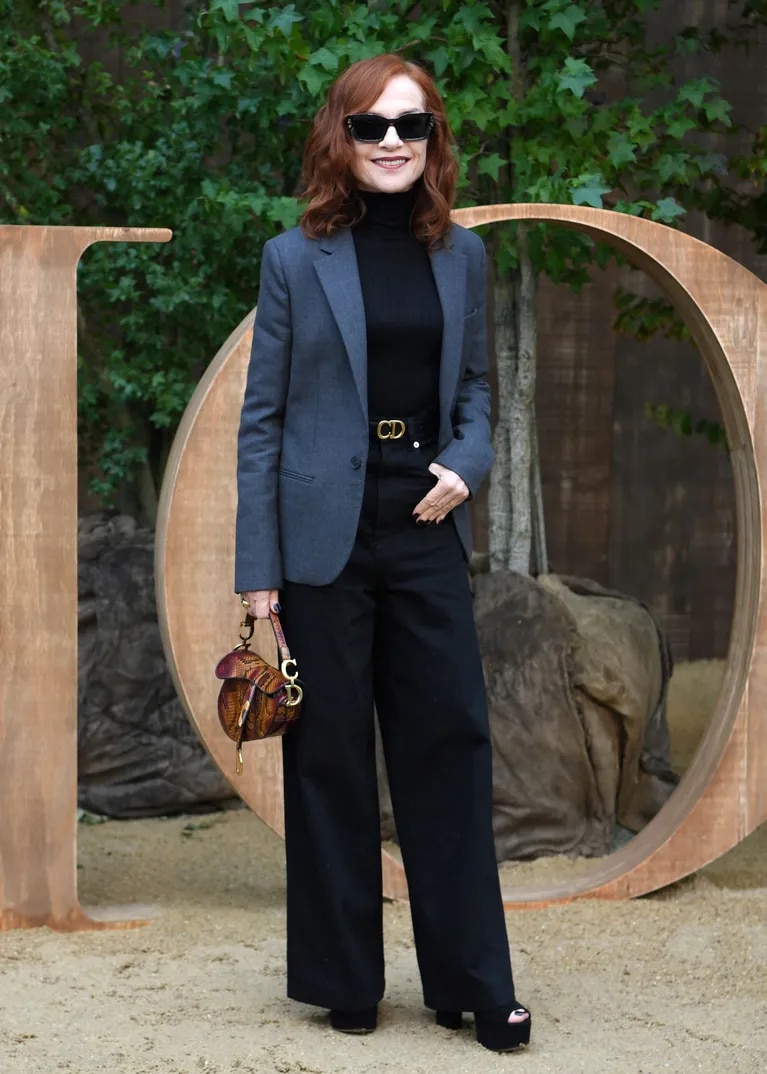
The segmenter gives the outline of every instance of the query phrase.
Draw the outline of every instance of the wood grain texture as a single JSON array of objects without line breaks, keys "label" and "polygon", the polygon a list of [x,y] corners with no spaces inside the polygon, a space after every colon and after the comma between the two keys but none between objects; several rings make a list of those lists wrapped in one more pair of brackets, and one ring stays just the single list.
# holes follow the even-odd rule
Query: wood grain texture
[{"label": "wood grain texture", "polygon": [[[729,438],[736,490],[738,547],[735,618],[727,668],[717,710],[700,749],[676,792],[655,819],[621,851],[598,861],[575,881],[503,892],[507,906],[531,906],[587,896],[618,898],[640,895],[677,880],[731,848],[767,816],[767,780],[758,778],[767,764],[767,629],[762,555],[765,525],[759,478],[767,479],[766,390],[764,360],[767,355],[767,286],[737,263],[704,243],[659,224],[603,210],[559,205],[495,205],[455,211],[455,220],[469,227],[518,219],[554,221],[610,243],[651,276],[684,318],[703,356],[717,392]],[[214,663],[235,633],[238,612],[232,592],[234,532],[236,432],[251,338],[252,312],[218,353],[190,403],[174,445],[162,493],[157,538],[158,605],[166,650],[184,704],[205,745],[240,795],[274,830],[282,834],[282,794],[277,742],[254,743],[247,749],[245,777],[234,776],[234,750],[216,723]],[[401,864],[384,852],[384,894],[405,898],[406,886]],[[186,596],[190,591],[209,612],[204,618],[191,613]]]},{"label": "wood grain texture", "polygon": [[78,906],[76,874],[77,708],[77,446],[76,268],[83,251],[95,241],[168,241],[170,231],[152,229],[0,226],[0,365],[3,371],[0,398],[0,618],[0,663],[4,671],[0,680],[0,930],[37,924],[62,929],[120,927],[121,923],[92,921]]}]

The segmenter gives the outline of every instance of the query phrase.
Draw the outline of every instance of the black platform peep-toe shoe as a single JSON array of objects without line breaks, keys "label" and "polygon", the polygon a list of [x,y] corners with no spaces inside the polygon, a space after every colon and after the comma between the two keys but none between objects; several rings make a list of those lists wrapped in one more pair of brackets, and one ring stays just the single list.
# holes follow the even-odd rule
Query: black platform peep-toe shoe
[{"label": "black platform peep-toe shoe", "polygon": [[339,1031],[351,1034],[367,1034],[373,1032],[377,1025],[377,1006],[356,1011],[336,1010],[330,1010],[330,1021],[333,1028]]},{"label": "black platform peep-toe shoe", "polygon": [[[476,1042],[495,1052],[505,1052],[512,1051],[527,1045],[530,1039],[531,1025],[531,1013],[526,1007],[517,1004],[511,1008],[507,1006],[484,1011],[474,1011]],[[436,1013],[436,1023],[445,1028],[453,1030],[461,1029],[463,1025],[462,1012],[439,1010]],[[514,1022],[508,1022],[509,1014],[528,1014],[526,1019]]]}]

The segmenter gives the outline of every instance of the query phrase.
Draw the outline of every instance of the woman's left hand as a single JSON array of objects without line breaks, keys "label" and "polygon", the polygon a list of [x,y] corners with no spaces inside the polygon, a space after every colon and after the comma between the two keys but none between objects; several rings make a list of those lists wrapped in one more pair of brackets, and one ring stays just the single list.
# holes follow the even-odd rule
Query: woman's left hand
[{"label": "woman's left hand", "polygon": [[428,467],[429,471],[438,478],[436,485],[414,508],[413,514],[418,522],[441,522],[449,512],[469,497],[469,488],[459,475],[438,463],[434,462]]}]

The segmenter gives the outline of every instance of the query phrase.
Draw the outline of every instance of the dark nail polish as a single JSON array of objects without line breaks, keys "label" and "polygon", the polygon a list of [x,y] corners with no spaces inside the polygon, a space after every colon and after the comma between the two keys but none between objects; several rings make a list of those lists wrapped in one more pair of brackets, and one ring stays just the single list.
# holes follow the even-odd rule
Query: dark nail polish
[{"label": "dark nail polish", "polygon": [[275,602],[273,606],[273,610],[274,612],[279,614],[281,610],[281,605],[277,602]]}]

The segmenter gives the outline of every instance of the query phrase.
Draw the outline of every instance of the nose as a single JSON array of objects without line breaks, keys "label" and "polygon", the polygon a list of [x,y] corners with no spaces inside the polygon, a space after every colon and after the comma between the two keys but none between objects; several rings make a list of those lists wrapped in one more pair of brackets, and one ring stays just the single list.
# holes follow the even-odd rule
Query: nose
[{"label": "nose", "polygon": [[379,145],[385,148],[395,148],[403,144],[393,124],[389,124],[385,134]]}]

